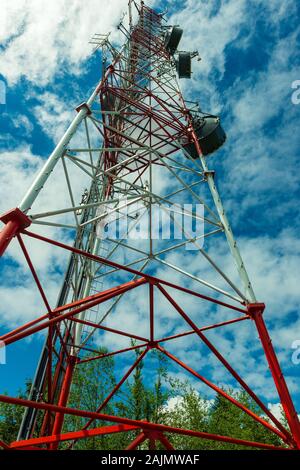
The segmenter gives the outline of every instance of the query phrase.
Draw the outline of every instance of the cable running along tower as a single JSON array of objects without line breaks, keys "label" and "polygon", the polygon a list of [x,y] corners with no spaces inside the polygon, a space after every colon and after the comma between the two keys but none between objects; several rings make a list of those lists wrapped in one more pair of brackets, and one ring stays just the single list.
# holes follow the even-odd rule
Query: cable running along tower
[{"label": "cable running along tower", "polygon": [[[0,252],[3,256],[10,245],[18,246],[24,256],[37,293],[42,303],[42,311],[34,311],[33,319],[2,335],[0,339],[7,347],[16,342],[44,333],[45,340],[28,400],[1,395],[0,400],[25,408],[17,442],[8,443],[0,442],[1,447],[19,449],[58,449],[61,442],[69,441],[71,447],[79,440],[114,433],[131,433],[132,441],[127,449],[136,449],[146,440],[153,449],[158,443],[167,449],[173,449],[172,438],[177,434],[265,449],[277,448],[272,445],[187,429],[178,429],[169,425],[107,414],[106,406],[114,401],[120,389],[142,361],[151,381],[151,355],[154,349],[167,358],[172,373],[185,374],[226,399],[281,439],[282,447],[300,449],[300,423],[263,319],[264,304],[257,301],[219,195],[212,166],[216,159],[209,155],[222,146],[226,138],[218,117],[201,111],[197,103],[185,101],[180,91],[178,78],[191,78],[191,61],[198,53],[178,50],[182,32],[179,26],[169,27],[163,15],[140,3],[129,0],[129,28],[121,23],[119,27],[125,38],[124,46],[118,51],[106,36],[96,34],[92,41],[102,54],[103,70],[101,79],[87,101],[78,106],[73,121],[40,171],[19,206],[1,215]],[[269,369],[287,420],[288,430],[281,424],[237,370],[246,357],[241,357],[233,366],[219,344],[221,333],[235,329],[237,340],[239,332],[249,329]],[[116,385],[94,411],[69,408],[68,403],[74,371],[88,361],[99,361],[113,355],[119,375]],[[67,266],[56,305],[49,302],[48,284],[34,264],[32,253],[36,246],[47,264],[49,249]],[[231,396],[213,381],[216,364],[255,401],[262,412],[258,415]],[[70,432],[64,432],[64,420],[68,414],[85,418],[85,426]],[[96,353],[102,345],[108,350],[104,353]]]}]

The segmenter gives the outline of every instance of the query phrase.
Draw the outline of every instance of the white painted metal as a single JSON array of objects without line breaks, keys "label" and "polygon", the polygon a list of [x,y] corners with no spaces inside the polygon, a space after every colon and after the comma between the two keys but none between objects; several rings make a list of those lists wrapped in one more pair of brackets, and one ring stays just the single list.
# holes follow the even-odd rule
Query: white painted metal
[{"label": "white painted metal", "polygon": [[63,155],[67,148],[67,146],[81,123],[88,114],[90,108],[95,100],[99,90],[99,88],[105,79],[111,74],[112,70],[110,67],[104,76],[97,85],[93,92],[86,103],[79,111],[68,128],[56,147],[47,160],[45,164],[36,177],[31,186],[18,206],[23,212],[27,213],[43,187],[59,160]]},{"label": "white painted metal", "polygon": [[226,215],[224,207],[219,193],[215,183],[213,173],[209,169],[207,165],[205,157],[202,155],[199,156],[204,170],[206,174],[208,184],[216,207],[221,221],[224,228],[225,233],[231,252],[236,264],[238,272],[242,282],[243,282],[245,295],[248,301],[255,303],[256,299],[250,280],[238,247],[237,243],[235,239],[228,219]]}]

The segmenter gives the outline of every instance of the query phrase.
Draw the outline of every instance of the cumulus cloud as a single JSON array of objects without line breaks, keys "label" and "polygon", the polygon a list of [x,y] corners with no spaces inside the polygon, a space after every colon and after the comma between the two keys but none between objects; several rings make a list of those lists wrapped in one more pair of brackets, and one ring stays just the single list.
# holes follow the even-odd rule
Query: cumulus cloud
[{"label": "cumulus cloud", "polygon": [[74,110],[66,106],[66,102],[59,98],[55,93],[46,92],[36,96],[38,103],[34,108],[33,112],[37,122],[42,128],[46,135],[47,135],[51,138],[53,142],[57,143],[65,132],[69,124],[73,119],[75,114]]},{"label": "cumulus cloud", "polygon": [[37,155],[33,155],[29,146],[22,146],[13,151],[3,151],[1,155],[1,175],[0,196],[1,212],[17,205],[21,199],[25,191],[30,185],[32,181],[33,175],[42,166],[42,159]]},{"label": "cumulus cloud", "polygon": [[113,0],[105,3],[105,9],[98,0],[89,0],[85,2],[78,0],[70,2],[63,0],[58,0],[51,2],[44,0],[18,0],[14,2],[4,0],[1,7],[2,15],[1,35],[5,46],[0,62],[0,69],[10,84],[15,84],[23,75],[30,81],[40,85],[45,85],[52,79],[55,73],[71,66],[73,73],[79,73],[81,62],[91,54],[91,46],[88,42],[94,33],[107,33],[112,32],[112,40],[118,40],[119,37],[115,27],[127,5],[126,0]]}]

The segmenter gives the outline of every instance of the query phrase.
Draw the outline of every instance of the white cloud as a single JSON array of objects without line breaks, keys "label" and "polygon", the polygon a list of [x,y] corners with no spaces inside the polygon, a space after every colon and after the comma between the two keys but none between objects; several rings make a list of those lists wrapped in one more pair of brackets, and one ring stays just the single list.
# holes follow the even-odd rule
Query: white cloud
[{"label": "white cloud", "polygon": [[[0,287],[1,302],[0,313],[2,325],[10,329],[21,325],[46,313],[47,310],[35,285],[30,276],[22,277],[22,271],[20,268],[17,272],[15,271],[16,278],[20,281],[12,287],[7,286],[3,287]],[[45,290],[50,306],[54,308],[57,296],[57,292],[60,286],[60,280],[48,276],[43,286]]]},{"label": "white cloud", "polygon": [[[178,395],[174,397],[171,397],[168,401],[165,406],[166,411],[172,412],[176,410],[180,410],[184,413],[184,399],[182,396]],[[201,399],[199,396],[198,392],[194,389],[193,392],[198,397],[196,398],[200,398],[200,402],[203,408],[203,409],[207,409],[213,405],[214,401],[215,400],[211,400]]]},{"label": "white cloud", "polygon": [[[297,38],[300,28],[299,28],[288,36],[278,41],[272,52],[268,65],[267,70],[258,73],[253,71],[246,81],[238,81],[238,85],[231,90],[231,95],[233,106],[233,114],[235,118],[234,125],[236,132],[247,132],[261,129],[270,118],[275,117],[280,113],[284,113],[286,107],[290,108],[291,83],[298,69],[291,62],[297,47]],[[233,100],[233,93],[241,94],[239,100]]]},{"label": "white cloud", "polygon": [[281,422],[283,422],[283,408],[281,404],[282,403],[268,403],[268,407],[272,414]]},{"label": "white cloud", "polygon": [[38,124],[42,127],[45,134],[51,138],[55,144],[59,141],[69,125],[75,116],[75,110],[69,107],[66,102],[59,98],[55,93],[46,92],[41,95],[36,96],[39,102],[39,104],[34,107],[33,113]]},{"label": "white cloud", "polygon": [[22,75],[29,80],[40,85],[44,85],[51,80],[56,72],[72,68],[72,72],[77,74],[80,70],[81,62],[90,55],[92,47],[88,42],[94,33],[107,33],[112,31],[112,39],[115,40],[119,37],[115,27],[127,5],[127,0],[111,0],[107,2],[95,0],[88,0],[84,2],[77,0],[70,2],[63,0],[57,0],[49,2],[45,0],[17,0],[13,2],[4,0],[1,5],[1,39],[6,41],[6,48],[2,54],[0,61],[0,69],[10,84],[16,83]]},{"label": "white cloud", "polygon": [[[291,18],[296,12],[295,2],[289,1],[284,3],[279,0],[275,0],[271,2],[265,2],[261,0],[252,1],[250,5],[248,0],[231,0],[224,2],[213,0],[207,2],[190,0],[185,2],[184,7],[174,14],[169,20],[169,24],[180,24],[184,30],[183,36],[180,45],[180,49],[185,50],[198,49],[202,62],[193,61],[193,73],[192,80],[181,80],[181,85],[186,97],[190,99],[199,99],[204,111],[219,113],[221,107],[225,105],[223,93],[220,93],[219,82],[228,71],[227,66],[227,54],[226,49],[230,46],[236,47],[236,54],[239,55],[239,50],[248,47],[256,33],[258,16],[268,25],[268,30],[273,33],[276,41],[281,21]],[[282,86],[278,82],[278,87]],[[267,107],[266,111],[272,107]]]},{"label": "white cloud", "polygon": [[0,197],[0,211],[2,212],[18,205],[25,191],[32,183],[33,174],[42,166],[42,159],[38,156],[33,154],[28,146],[23,146],[11,151],[5,151],[1,153],[1,174]]},{"label": "white cloud", "polygon": [[300,242],[296,234],[291,230],[284,230],[275,237],[259,237],[242,242],[242,251],[244,255],[246,265],[249,266],[249,270],[254,283],[258,298],[266,301],[270,318],[280,318],[284,312],[289,312],[297,309],[300,302],[299,281],[299,274],[298,270],[300,259]]},{"label": "white cloud", "polygon": [[173,16],[168,22],[176,24],[179,23],[184,29],[184,34],[180,48],[189,50],[194,45],[199,48],[199,52],[202,60],[196,72],[207,75],[211,73],[213,69],[217,69],[220,74],[223,74],[225,69],[225,48],[230,43],[239,35],[241,25],[245,22],[247,2],[244,0],[232,0],[228,2],[222,2],[219,8],[216,8],[217,2],[213,1],[207,2],[196,2],[190,0],[185,3],[185,7]]}]

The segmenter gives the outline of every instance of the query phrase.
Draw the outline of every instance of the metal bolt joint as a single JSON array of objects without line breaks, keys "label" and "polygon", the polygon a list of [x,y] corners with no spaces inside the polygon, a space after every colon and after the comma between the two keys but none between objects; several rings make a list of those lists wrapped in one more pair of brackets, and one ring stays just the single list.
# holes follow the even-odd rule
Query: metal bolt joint
[{"label": "metal bolt joint", "polygon": [[258,315],[262,315],[264,311],[265,307],[265,304],[263,303],[251,303],[247,305],[247,311],[249,316],[253,319],[255,319]]},{"label": "metal bolt joint", "polygon": [[12,222],[16,223],[18,227],[18,231],[20,231],[30,226],[32,222],[30,218],[23,212],[18,208],[14,208],[0,216],[0,220],[5,224],[9,223],[7,222]]},{"label": "metal bolt joint", "polygon": [[82,103],[75,108],[77,112],[79,112],[83,109],[86,109],[87,111],[87,115],[91,115],[92,113],[91,109],[90,108],[86,102],[84,102]]}]

